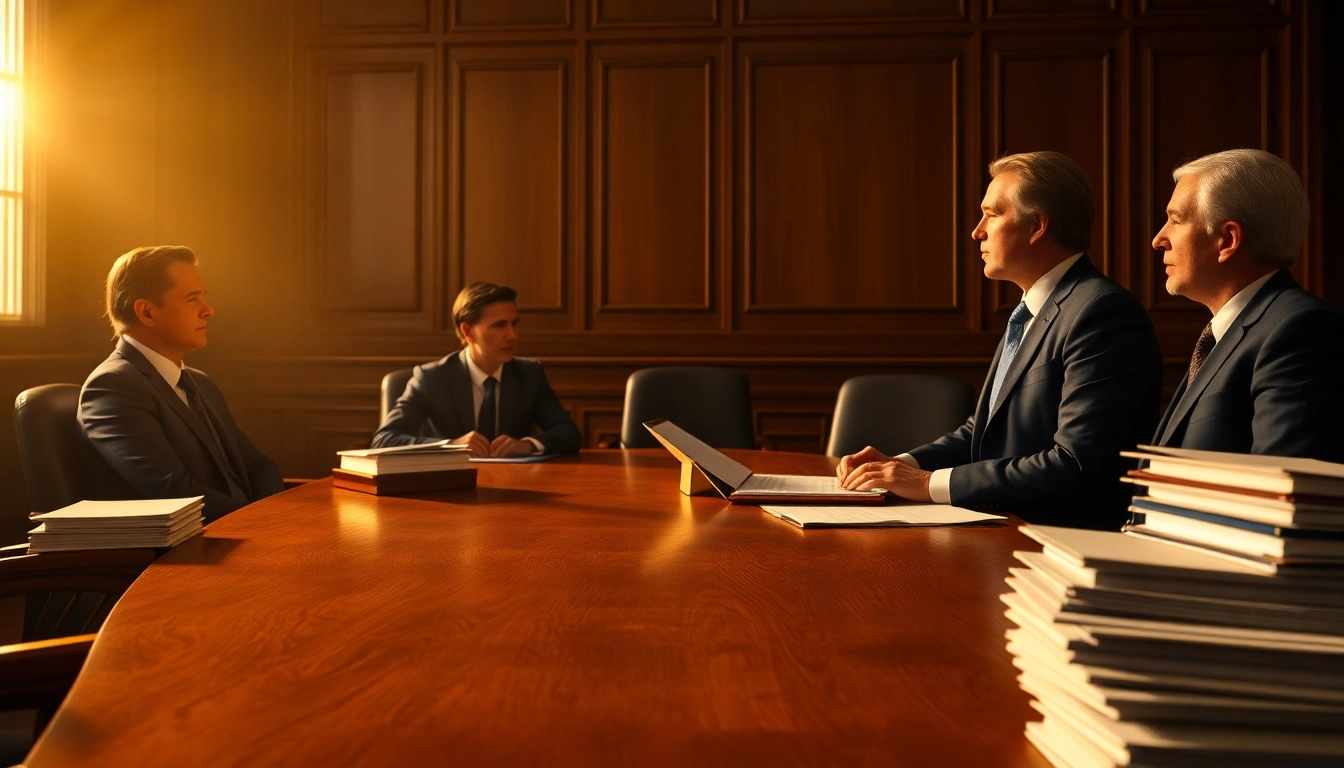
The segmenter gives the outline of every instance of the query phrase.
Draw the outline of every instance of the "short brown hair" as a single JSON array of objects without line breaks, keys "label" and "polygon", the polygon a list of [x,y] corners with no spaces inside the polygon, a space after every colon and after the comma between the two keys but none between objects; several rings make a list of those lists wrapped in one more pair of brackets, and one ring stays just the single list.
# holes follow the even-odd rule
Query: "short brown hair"
[{"label": "short brown hair", "polygon": [[479,322],[487,306],[501,302],[516,302],[517,294],[514,289],[486,282],[476,282],[463,289],[454,301],[452,315],[455,333],[465,347],[466,340],[461,331],[461,324],[474,325]]},{"label": "short brown hair", "polygon": [[1072,159],[1058,152],[1040,151],[1003,156],[989,165],[990,178],[1006,172],[1015,172],[1020,180],[1015,201],[1017,209],[1026,215],[1045,214],[1049,222],[1047,232],[1058,245],[1076,251],[1086,251],[1090,246],[1094,210],[1092,194],[1086,174]]},{"label": "short brown hair", "polygon": [[172,286],[167,272],[171,264],[177,262],[193,265],[197,264],[197,257],[190,248],[183,246],[148,246],[134,249],[120,256],[114,263],[106,279],[105,292],[105,315],[114,329],[114,338],[118,338],[129,328],[138,323],[134,309],[135,301],[144,298],[160,306],[164,295]]}]

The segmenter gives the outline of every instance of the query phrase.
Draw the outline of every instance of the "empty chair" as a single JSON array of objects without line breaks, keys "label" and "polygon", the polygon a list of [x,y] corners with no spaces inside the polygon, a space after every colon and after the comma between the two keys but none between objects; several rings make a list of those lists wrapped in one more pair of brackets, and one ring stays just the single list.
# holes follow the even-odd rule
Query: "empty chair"
[{"label": "empty chair", "polygon": [[95,635],[114,603],[146,567],[153,562],[158,552],[151,549],[97,550],[26,555],[26,544],[0,549],[0,602],[13,598],[24,598],[25,608],[19,642],[0,646],[0,711],[37,711],[32,730],[0,729],[0,764],[9,765],[20,762],[64,698],[84,662]]},{"label": "empty chair", "polygon": [[397,401],[404,392],[413,372],[413,368],[405,368],[388,373],[383,378],[381,383],[379,425],[383,424],[386,420],[388,414],[395,405]]},{"label": "empty chair", "polygon": [[939,376],[912,374],[888,374],[853,377],[843,384],[838,395],[826,455],[836,457],[852,454],[870,445],[891,457],[925,444],[961,426],[974,413],[977,394],[972,386],[960,380]]},{"label": "empty chair", "polygon": [[83,499],[131,499],[139,497],[84,438],[78,419],[79,386],[72,384],[48,384],[25,390],[18,395],[15,404],[15,421],[19,452],[28,491],[30,512],[46,512],[63,507]]},{"label": "empty chair", "polygon": [[664,417],[711,446],[722,448],[755,448],[749,381],[741,371],[723,368],[695,366],[671,366],[636,370],[627,380],[620,444],[626,448],[659,447],[660,443],[642,426],[643,422]]}]

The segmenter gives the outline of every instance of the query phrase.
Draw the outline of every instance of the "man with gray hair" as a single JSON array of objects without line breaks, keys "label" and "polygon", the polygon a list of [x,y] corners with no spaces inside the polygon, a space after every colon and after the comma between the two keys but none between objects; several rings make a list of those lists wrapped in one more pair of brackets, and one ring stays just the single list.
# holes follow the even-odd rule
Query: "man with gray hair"
[{"label": "man with gray hair", "polygon": [[1172,173],[1177,184],[1166,210],[1167,220],[1152,242],[1163,253],[1167,292],[1205,304],[1214,315],[1198,339],[1189,368],[1158,427],[1154,442],[1164,446],[1344,461],[1344,314],[1299,287],[1287,268],[1294,262],[1309,222],[1309,204],[1303,185],[1294,170],[1280,158],[1262,150],[1240,149],[1208,155],[1182,165]]},{"label": "man with gray hair", "polygon": [[1023,292],[990,368],[975,412],[963,426],[931,443],[891,459],[871,447],[840,460],[836,473],[843,487],[851,489],[884,488],[903,498],[1006,510],[1034,523],[1117,530],[1128,516],[1129,491],[1119,479],[1124,470],[1118,453],[1150,435],[1159,406],[1161,359],[1156,334],[1140,301],[1096,270],[1084,252],[1090,245],[1093,214],[1092,196],[1086,176],[1073,160],[1052,151],[1005,156],[989,165],[990,181],[972,237],[979,242],[985,277],[1014,282]]}]

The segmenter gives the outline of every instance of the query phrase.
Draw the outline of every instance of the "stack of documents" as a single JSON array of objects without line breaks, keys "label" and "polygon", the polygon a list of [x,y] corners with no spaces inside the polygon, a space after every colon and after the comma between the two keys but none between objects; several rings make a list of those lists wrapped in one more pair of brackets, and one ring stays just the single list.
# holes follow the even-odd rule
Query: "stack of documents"
[{"label": "stack of documents", "polygon": [[1005,633],[1021,685],[1045,719],[1027,724],[1026,735],[1055,766],[1262,766],[1344,764],[1344,568],[1330,565],[1299,565],[1236,557],[1147,536],[1028,525],[1021,530],[1044,546],[1044,552],[1015,552],[1022,567],[1010,568],[1007,616],[1018,626]]},{"label": "stack of documents", "polygon": [[1344,465],[1305,459],[1145,447],[1138,452],[1124,454],[1148,462],[1142,470],[1130,472],[1126,480],[1144,487],[1131,503],[1134,516],[1127,530],[1137,534],[1216,552],[1258,563],[1344,565]]},{"label": "stack of documents", "polygon": [[115,501],[81,501],[58,510],[31,516],[32,520],[40,523],[29,535],[29,554],[74,550],[126,548],[161,548],[172,547],[203,531],[203,496],[189,498]]},{"label": "stack of documents", "polygon": [[450,445],[446,440],[427,444],[402,446],[377,449],[339,451],[341,467],[333,469],[333,483],[335,487],[378,495],[389,495],[472,488],[476,487],[477,470],[469,465],[469,449],[464,445]]},{"label": "stack of documents", "polygon": [[762,506],[762,510],[784,521],[805,529],[843,527],[926,527],[981,524],[1002,521],[1005,517],[942,504],[900,504],[886,507],[847,506],[841,507],[817,506]]}]

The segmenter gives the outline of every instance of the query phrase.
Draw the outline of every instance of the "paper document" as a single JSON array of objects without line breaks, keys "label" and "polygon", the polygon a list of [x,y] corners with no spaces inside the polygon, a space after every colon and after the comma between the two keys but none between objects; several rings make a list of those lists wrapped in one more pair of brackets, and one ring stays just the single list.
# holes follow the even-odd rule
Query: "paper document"
[{"label": "paper document", "polygon": [[502,457],[471,457],[470,461],[476,463],[487,463],[516,464],[537,463],[547,461],[561,455],[554,453],[544,453],[540,454],[530,454]]},{"label": "paper document", "polygon": [[984,523],[1004,520],[1004,516],[982,513],[950,505],[932,504],[915,504],[874,508],[846,506],[842,507],[812,506],[762,506],[763,510],[781,519],[803,528],[824,527],[925,527]]},{"label": "paper document", "polygon": [[790,495],[805,494],[809,495],[828,494],[868,494],[868,491],[850,491],[840,488],[835,476],[782,475],[772,474],[753,474],[735,490],[739,492],[755,494],[785,494]]}]

